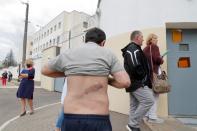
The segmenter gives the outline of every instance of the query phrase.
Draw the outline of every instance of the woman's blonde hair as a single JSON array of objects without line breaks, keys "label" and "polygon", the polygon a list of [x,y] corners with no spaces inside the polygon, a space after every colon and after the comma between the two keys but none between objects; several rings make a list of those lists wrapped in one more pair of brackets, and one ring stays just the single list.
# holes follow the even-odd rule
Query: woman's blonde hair
[{"label": "woman's blonde hair", "polygon": [[146,40],[146,45],[151,45],[151,43],[152,45],[151,40],[156,37],[157,38],[159,37],[155,34],[151,33],[152,34],[149,34]]},{"label": "woman's blonde hair", "polygon": [[30,57],[29,59],[27,59],[25,63],[29,65],[33,66],[33,61]]}]

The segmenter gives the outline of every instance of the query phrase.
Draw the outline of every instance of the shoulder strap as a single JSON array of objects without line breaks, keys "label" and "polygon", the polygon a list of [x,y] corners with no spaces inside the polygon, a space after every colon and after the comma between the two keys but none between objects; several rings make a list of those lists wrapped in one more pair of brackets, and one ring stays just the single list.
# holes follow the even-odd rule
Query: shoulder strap
[{"label": "shoulder strap", "polygon": [[153,63],[152,52],[152,48],[150,44],[150,52],[151,60],[152,72],[153,70]]}]

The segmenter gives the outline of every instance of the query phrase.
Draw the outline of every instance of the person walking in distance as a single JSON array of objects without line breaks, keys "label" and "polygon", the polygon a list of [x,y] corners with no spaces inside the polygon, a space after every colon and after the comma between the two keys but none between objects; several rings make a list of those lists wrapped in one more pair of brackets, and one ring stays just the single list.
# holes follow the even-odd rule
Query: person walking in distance
[{"label": "person walking in distance", "polygon": [[8,73],[8,82],[11,82],[13,74],[12,76],[12,74],[9,70]]},{"label": "person walking in distance", "polygon": [[2,73],[2,86],[5,87],[6,87],[7,79],[8,74],[6,70]]},{"label": "person walking in distance", "polygon": [[150,68],[148,62],[148,61],[141,48],[141,47],[143,43],[143,36],[141,32],[139,31],[133,31],[130,36],[130,38],[131,42],[125,47],[121,50],[124,58],[124,65],[125,69],[129,75],[130,77],[131,83],[130,87],[126,89],[126,92],[128,92],[130,97],[130,101],[129,120],[128,124],[126,127],[128,131],[140,131],[140,124],[142,120],[145,115],[149,110],[153,104],[154,100],[151,89],[149,89],[153,86],[151,85],[150,72]]},{"label": "person walking in distance", "polygon": [[[154,34],[150,33],[146,41],[146,47],[143,49],[144,53],[146,56],[149,62],[149,64],[151,67],[151,78],[153,81],[153,72],[157,74],[159,74],[159,69],[160,65],[164,63],[163,59],[160,54],[159,47],[157,46],[158,40],[158,36]],[[148,122],[157,123],[162,123],[164,120],[160,118],[158,118],[157,113],[157,103],[159,98],[159,94],[157,94],[153,92],[154,100],[154,104],[146,115],[146,120],[147,118]]]},{"label": "person walking in distance", "polygon": [[51,61],[42,68],[42,74],[52,77],[67,77],[68,87],[68,91],[66,96],[64,100],[64,118],[61,130],[64,131],[112,131],[111,123],[109,117],[109,102],[108,98],[107,91],[108,84],[114,87],[119,88],[125,88],[129,87],[130,83],[129,77],[123,67],[120,63],[117,58],[110,50],[103,47],[104,46],[106,37],[104,31],[98,28],[89,29],[85,35],[85,43],[81,46],[77,48],[68,50]]}]

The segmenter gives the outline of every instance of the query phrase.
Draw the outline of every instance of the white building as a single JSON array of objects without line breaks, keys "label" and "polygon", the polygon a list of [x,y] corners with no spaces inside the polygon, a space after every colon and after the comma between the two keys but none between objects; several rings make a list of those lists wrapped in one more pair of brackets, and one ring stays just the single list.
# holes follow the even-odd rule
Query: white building
[{"label": "white building", "polygon": [[[76,11],[68,12],[64,11],[56,17],[46,25],[42,27],[41,28],[41,29],[29,37],[29,45],[32,45],[32,51],[31,49],[27,50],[27,57],[37,58],[41,57],[42,51],[43,50],[49,48],[47,47],[56,46],[61,46],[65,44],[68,40],[69,36],[69,32],[71,29],[71,34],[72,36],[82,34],[84,30],[85,30],[89,27],[94,25],[90,19],[92,19],[91,16],[82,12],[78,12]],[[73,45],[67,45],[67,47],[71,46],[75,46]]]},{"label": "white building", "polygon": [[[106,32],[107,36],[107,42],[106,46],[108,46],[114,50],[121,61],[123,60],[120,49],[130,42],[129,37],[131,31],[136,30],[140,30],[143,32],[145,41],[148,33],[156,33],[159,37],[159,45],[161,53],[163,53],[167,50],[171,50],[165,58],[165,63],[161,66],[167,71],[169,78],[170,84],[172,85],[172,89],[170,93],[166,94],[162,94],[159,101],[158,110],[159,115],[164,116],[172,115],[179,116],[185,116],[189,117],[193,116],[197,116],[197,104],[195,101],[197,98],[196,91],[197,93],[197,87],[196,89],[197,82],[194,78],[197,78],[197,58],[196,60],[197,52],[196,54],[197,46],[196,42],[197,40],[197,16],[196,18],[197,10],[197,0],[147,0],[149,1],[143,0],[99,0],[97,12],[98,11],[100,15],[100,19],[99,24],[102,29]],[[129,97],[127,93],[123,90],[118,90],[113,88],[109,88],[110,108],[112,110],[123,113],[128,114],[129,106]]]},{"label": "white building", "polygon": [[[197,1],[195,0],[181,0],[183,1],[177,0],[150,0],[146,1],[142,0],[123,0],[125,1],[117,0],[116,1],[110,0],[99,0],[100,2],[99,6],[100,6],[101,15],[100,20],[100,27],[104,29],[106,32],[108,37],[117,35],[122,33],[129,32],[135,29],[143,29],[159,27],[166,27],[166,24],[170,23],[181,22],[197,22],[197,16],[196,18],[197,11],[196,7],[197,5]],[[192,23],[190,26],[194,27],[193,26]]]},{"label": "white building", "polygon": [[34,66],[36,70],[36,75],[35,79],[36,81],[40,81],[41,79],[41,75],[40,70],[41,72],[42,59],[43,51],[48,49],[52,47],[60,47],[60,51],[58,54],[62,51],[69,48],[73,48],[76,47],[83,42],[84,38],[84,31],[96,25],[95,16],[91,16],[82,12],[75,11],[69,12],[64,11],[56,17],[47,24],[41,28],[31,36],[28,39],[26,58],[33,58],[34,60]]}]

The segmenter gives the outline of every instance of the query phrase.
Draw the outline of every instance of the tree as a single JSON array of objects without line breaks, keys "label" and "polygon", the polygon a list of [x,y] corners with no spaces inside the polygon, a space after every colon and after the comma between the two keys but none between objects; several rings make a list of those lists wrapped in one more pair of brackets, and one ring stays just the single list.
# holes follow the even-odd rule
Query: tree
[{"label": "tree", "polygon": [[0,62],[0,69],[4,69],[2,68],[4,67],[1,60]]},{"label": "tree", "polygon": [[4,67],[17,66],[17,63],[14,57],[14,54],[11,48],[10,52],[8,52],[5,58],[2,63],[3,63]]}]

